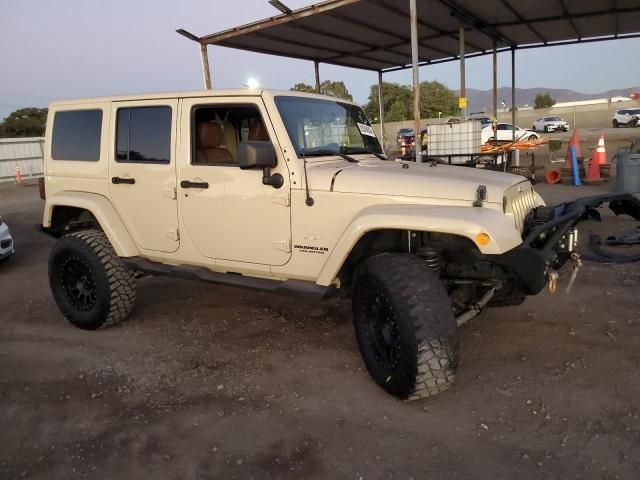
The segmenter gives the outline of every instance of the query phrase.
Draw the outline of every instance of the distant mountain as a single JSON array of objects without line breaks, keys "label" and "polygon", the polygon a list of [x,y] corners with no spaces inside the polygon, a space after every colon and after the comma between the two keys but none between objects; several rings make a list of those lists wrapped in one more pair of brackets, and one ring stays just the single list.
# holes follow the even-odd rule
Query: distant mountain
[{"label": "distant mountain", "polygon": [[[516,104],[520,107],[526,105],[533,106],[536,95],[548,93],[558,102],[565,102],[606,98],[618,96],[630,96],[631,93],[640,91],[640,87],[631,87],[627,88],[615,89],[604,92],[590,94],[578,92],[568,89],[538,88],[516,88]],[[482,90],[467,88],[466,92],[469,106],[468,112],[479,112],[483,111],[487,114],[491,114],[493,98],[491,90]],[[511,87],[500,87],[498,90],[498,109],[502,106],[501,102],[504,101],[508,108],[511,106]]]}]

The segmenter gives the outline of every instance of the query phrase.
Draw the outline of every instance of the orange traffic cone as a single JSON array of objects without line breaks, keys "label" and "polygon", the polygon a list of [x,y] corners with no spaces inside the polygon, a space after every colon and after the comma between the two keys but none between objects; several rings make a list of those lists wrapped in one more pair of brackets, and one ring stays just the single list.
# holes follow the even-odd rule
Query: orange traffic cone
[{"label": "orange traffic cone", "polygon": [[15,171],[15,181],[17,185],[21,185],[22,181],[20,169],[18,164],[16,162]]},{"label": "orange traffic cone", "polygon": [[608,162],[606,154],[604,134],[601,134],[599,138],[597,146],[595,150],[592,155],[592,162],[598,163],[600,174],[601,178],[610,178],[611,166]]},{"label": "orange traffic cone", "polygon": [[580,146],[579,133],[578,129],[574,129],[574,131],[572,135],[568,146],[564,167],[567,168],[572,168],[571,153],[571,146],[575,146],[576,156],[578,158],[582,157]]},{"label": "orange traffic cone", "polygon": [[584,180],[586,184],[591,185],[596,185],[601,184],[605,181],[601,178],[600,171],[600,165],[598,162],[595,152],[591,159],[589,163],[589,169],[588,174],[585,180]]},{"label": "orange traffic cone", "polygon": [[547,183],[549,184],[553,184],[558,183],[562,180],[561,173],[560,171],[556,169],[552,169],[545,173],[545,178]]},{"label": "orange traffic cone", "polygon": [[593,153],[591,161],[593,162],[597,162],[598,165],[607,164],[607,160],[605,146],[604,134],[601,134],[598,141],[597,147]]}]

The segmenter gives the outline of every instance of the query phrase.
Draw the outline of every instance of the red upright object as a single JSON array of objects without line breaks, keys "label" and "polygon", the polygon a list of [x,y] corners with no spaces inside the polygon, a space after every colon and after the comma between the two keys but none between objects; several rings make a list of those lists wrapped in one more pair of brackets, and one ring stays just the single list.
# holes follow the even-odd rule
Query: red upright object
[{"label": "red upright object", "polygon": [[603,165],[608,163],[606,154],[604,134],[601,134],[598,141],[597,147],[593,153],[591,161],[596,163],[599,165]]},{"label": "red upright object", "polygon": [[603,182],[601,175],[601,165],[606,165],[607,163],[604,138],[604,134],[601,134],[596,148],[593,152],[589,165],[589,169],[587,177],[585,180],[587,184],[598,184]]},{"label": "red upright object", "polygon": [[589,164],[589,168],[587,176],[585,180],[586,183],[599,183],[603,180],[600,175],[600,165],[596,159],[595,153],[591,159]]},{"label": "red upright object", "polygon": [[17,185],[20,185],[22,183],[21,172],[18,164],[16,162],[15,171],[15,181]]},{"label": "red upright object", "polygon": [[574,129],[573,133],[568,146],[567,153],[565,159],[565,168],[570,168],[572,167],[570,150],[572,145],[575,147],[576,153],[576,157],[582,157],[580,146],[579,133],[578,129]]}]

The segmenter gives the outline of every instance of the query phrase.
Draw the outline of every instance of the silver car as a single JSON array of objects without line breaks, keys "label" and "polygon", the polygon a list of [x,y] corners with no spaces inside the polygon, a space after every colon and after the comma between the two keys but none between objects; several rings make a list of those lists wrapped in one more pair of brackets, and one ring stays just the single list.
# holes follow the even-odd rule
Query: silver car
[{"label": "silver car", "polygon": [[3,221],[0,216],[0,261],[5,259],[14,253],[14,243],[12,238],[8,227]]}]

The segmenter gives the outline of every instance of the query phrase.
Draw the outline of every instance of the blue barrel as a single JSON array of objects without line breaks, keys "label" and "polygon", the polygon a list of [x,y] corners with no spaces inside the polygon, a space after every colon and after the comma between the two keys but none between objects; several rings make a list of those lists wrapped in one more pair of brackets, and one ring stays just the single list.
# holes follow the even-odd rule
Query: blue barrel
[{"label": "blue barrel", "polygon": [[616,156],[617,168],[616,192],[621,193],[640,193],[640,153],[618,152]]}]

